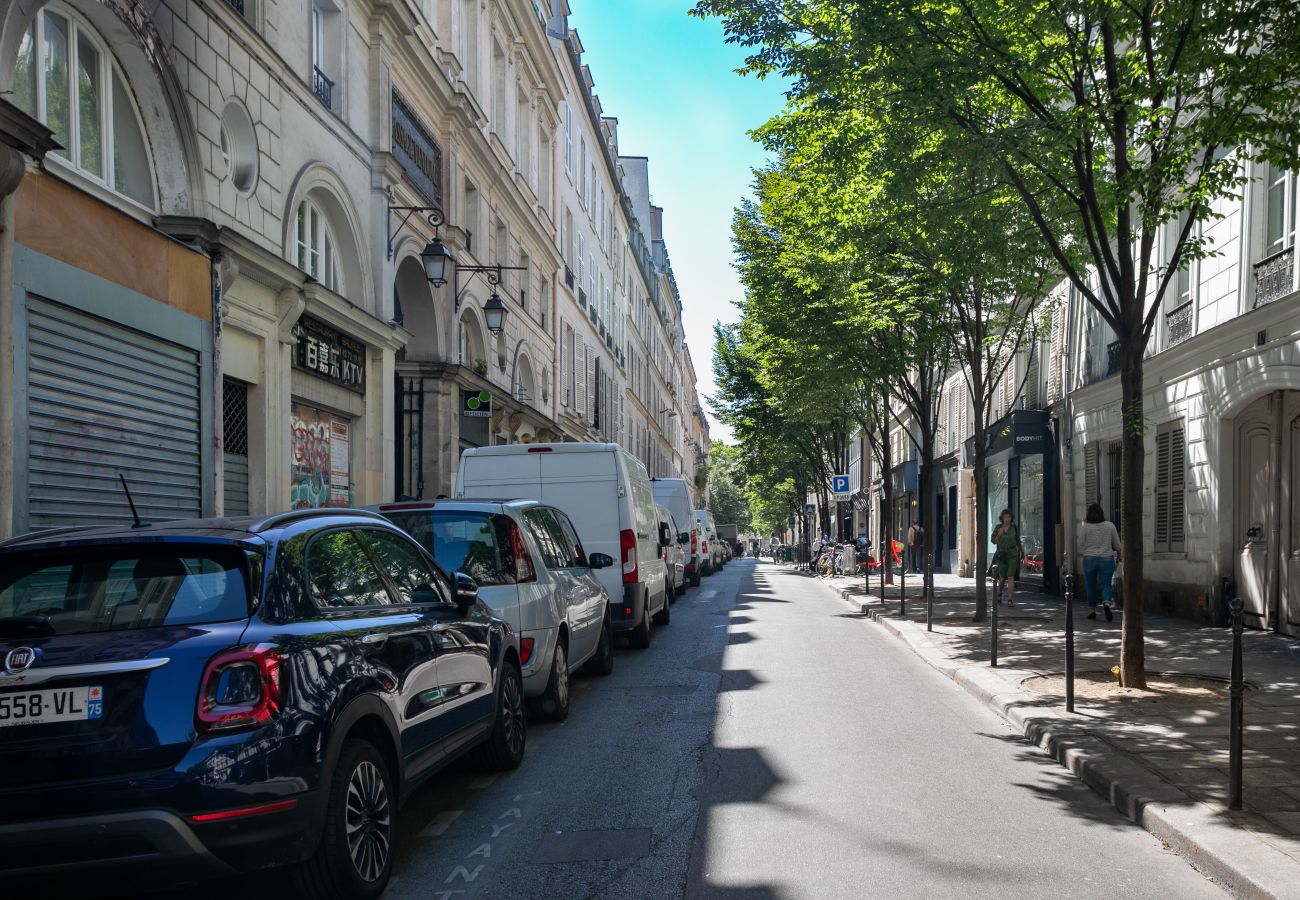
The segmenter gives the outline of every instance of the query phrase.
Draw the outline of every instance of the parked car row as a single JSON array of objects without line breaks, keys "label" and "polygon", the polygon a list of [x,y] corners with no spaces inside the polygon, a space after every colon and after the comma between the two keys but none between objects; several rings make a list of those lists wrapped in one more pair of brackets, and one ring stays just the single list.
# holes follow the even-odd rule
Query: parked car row
[{"label": "parked car row", "polygon": [[650,646],[653,624],[668,625],[672,599],[726,562],[710,515],[691,507],[681,479],[650,480],[639,462],[614,444],[557,444],[470,449],[463,455],[454,499],[396,502],[362,510],[308,510],[269,516],[44,531],[0,542],[0,881],[28,881],[45,889],[66,875],[115,868],[124,890],[174,874],[195,877],[285,867],[298,893],[330,898],[374,898],[382,894],[391,870],[396,809],[415,787],[451,760],[469,752],[486,768],[514,769],[525,756],[527,715],[562,721],[570,708],[569,678],[580,669],[602,676],[613,671],[616,634],[638,649]]}]

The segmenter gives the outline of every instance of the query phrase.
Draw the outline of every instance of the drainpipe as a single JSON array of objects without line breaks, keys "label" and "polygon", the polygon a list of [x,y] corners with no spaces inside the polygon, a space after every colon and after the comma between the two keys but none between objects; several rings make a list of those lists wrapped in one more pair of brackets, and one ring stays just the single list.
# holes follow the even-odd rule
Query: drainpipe
[{"label": "drainpipe", "polygon": [[47,152],[61,146],[52,140],[50,130],[6,100],[0,99],[0,487],[0,540],[10,536],[15,532],[13,493],[12,486],[16,484],[15,474],[16,393],[19,384],[14,337],[15,310],[14,297],[14,267],[16,202],[13,196],[26,172],[29,161],[39,163]]},{"label": "drainpipe", "polygon": [[1271,398],[1272,418],[1270,438],[1270,454],[1269,535],[1266,556],[1266,564],[1268,593],[1267,612],[1273,632],[1279,631],[1282,623],[1280,562],[1281,554],[1282,517],[1285,512],[1281,507],[1282,487],[1282,435],[1285,392],[1276,390]]}]

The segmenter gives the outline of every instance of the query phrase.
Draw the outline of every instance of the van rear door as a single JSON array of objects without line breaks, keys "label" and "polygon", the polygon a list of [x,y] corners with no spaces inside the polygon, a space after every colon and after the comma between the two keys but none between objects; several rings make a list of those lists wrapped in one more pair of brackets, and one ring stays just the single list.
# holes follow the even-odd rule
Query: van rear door
[{"label": "van rear door", "polygon": [[542,459],[553,454],[527,452],[503,454],[477,454],[468,451],[462,457],[457,482],[457,496],[472,499],[478,498],[499,499],[539,499],[538,489],[542,476]]},{"label": "van rear door", "polygon": [[578,533],[583,549],[588,557],[594,552],[607,553],[617,564],[594,572],[615,604],[621,601],[623,596],[620,540],[620,530],[634,527],[631,523],[622,521],[620,514],[619,486],[613,451],[603,449],[586,452],[560,452],[535,455],[542,459],[539,477],[542,502],[559,508],[567,514]]}]

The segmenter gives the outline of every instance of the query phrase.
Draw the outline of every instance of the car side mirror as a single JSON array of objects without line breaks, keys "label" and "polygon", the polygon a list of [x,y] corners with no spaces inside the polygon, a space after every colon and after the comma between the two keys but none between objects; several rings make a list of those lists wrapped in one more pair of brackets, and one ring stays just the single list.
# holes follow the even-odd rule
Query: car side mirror
[{"label": "car side mirror", "polygon": [[455,601],[458,608],[465,609],[477,602],[479,589],[473,578],[463,572],[457,571],[454,576],[455,580]]},{"label": "car side mirror", "polygon": [[596,552],[589,555],[588,560],[589,568],[594,569],[600,569],[609,567],[614,564],[613,558],[608,554]]}]

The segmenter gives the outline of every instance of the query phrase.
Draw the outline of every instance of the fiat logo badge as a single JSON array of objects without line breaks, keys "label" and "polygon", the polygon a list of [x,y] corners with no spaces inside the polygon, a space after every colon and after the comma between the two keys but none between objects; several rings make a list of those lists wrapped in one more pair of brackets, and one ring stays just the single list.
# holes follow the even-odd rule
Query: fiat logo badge
[{"label": "fiat logo badge", "polygon": [[26,670],[36,661],[37,651],[30,647],[18,647],[9,651],[4,658],[4,667],[7,674],[17,674]]}]

